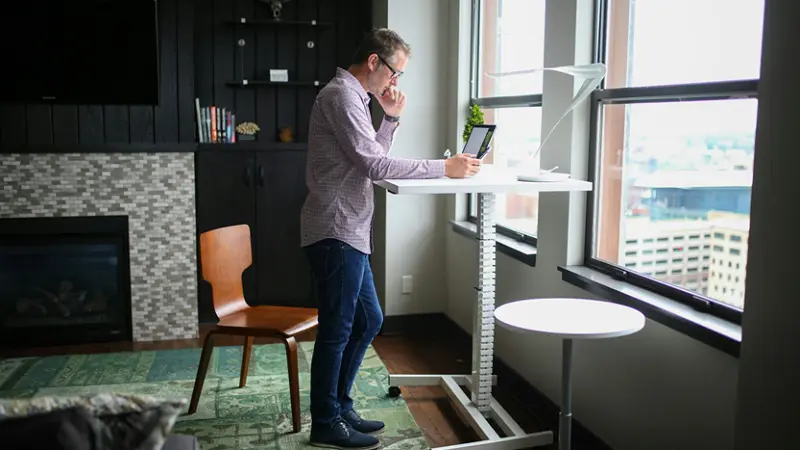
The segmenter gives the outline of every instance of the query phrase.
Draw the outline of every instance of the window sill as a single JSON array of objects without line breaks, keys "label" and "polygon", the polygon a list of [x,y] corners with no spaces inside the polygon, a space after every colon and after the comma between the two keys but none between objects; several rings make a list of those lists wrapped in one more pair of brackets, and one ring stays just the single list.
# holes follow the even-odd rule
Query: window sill
[{"label": "window sill", "polygon": [[[496,234],[496,247],[499,252],[518,260],[528,266],[535,267],[537,250],[533,245],[519,241],[503,235]],[[451,221],[454,232],[470,238],[477,238],[477,225],[471,222],[465,221]]]},{"label": "window sill", "polygon": [[683,333],[712,347],[738,358],[739,354],[742,332],[740,325],[694,309],[689,306],[671,299],[613,278],[603,273],[584,266],[559,266],[558,270],[562,272],[562,280],[613,302],[632,307],[640,311],[648,318],[679,332]]}]

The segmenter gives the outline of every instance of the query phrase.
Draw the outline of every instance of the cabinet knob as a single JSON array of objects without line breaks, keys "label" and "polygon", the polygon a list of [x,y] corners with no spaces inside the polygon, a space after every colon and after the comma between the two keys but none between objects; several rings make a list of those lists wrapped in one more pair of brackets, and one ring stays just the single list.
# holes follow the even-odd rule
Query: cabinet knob
[{"label": "cabinet knob", "polygon": [[264,170],[262,165],[259,165],[258,168],[258,185],[261,187],[265,186],[264,185]]}]

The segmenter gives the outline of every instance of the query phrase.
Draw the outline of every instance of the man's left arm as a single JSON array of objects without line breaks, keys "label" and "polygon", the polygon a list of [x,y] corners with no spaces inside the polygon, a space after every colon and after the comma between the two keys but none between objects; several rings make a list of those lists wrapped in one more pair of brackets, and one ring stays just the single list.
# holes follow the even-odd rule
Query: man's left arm
[{"label": "man's left arm", "polygon": [[394,134],[399,125],[398,121],[393,121],[385,116],[384,117],[381,124],[376,134],[376,140],[385,151],[385,155],[389,153],[392,146]]}]

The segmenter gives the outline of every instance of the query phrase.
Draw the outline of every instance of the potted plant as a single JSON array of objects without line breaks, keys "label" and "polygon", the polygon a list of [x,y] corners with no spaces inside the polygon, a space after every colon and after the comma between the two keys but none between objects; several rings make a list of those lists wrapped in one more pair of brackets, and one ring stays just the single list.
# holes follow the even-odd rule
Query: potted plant
[{"label": "potted plant", "polygon": [[466,143],[474,125],[479,125],[484,124],[484,114],[479,105],[474,104],[469,107],[469,112],[462,135],[463,142]]},{"label": "potted plant", "polygon": [[256,123],[250,122],[244,122],[237,125],[236,129],[238,136],[238,141],[251,141],[255,139],[255,135],[260,129]]}]

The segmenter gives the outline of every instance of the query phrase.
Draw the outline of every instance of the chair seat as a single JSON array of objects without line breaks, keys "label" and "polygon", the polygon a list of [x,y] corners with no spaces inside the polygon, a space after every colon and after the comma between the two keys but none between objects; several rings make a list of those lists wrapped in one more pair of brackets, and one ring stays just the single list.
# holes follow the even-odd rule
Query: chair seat
[{"label": "chair seat", "polygon": [[217,324],[217,328],[239,329],[258,329],[264,331],[271,332],[288,337],[308,330],[317,326],[318,320],[318,309],[310,308],[275,306],[254,306],[223,317]]}]

